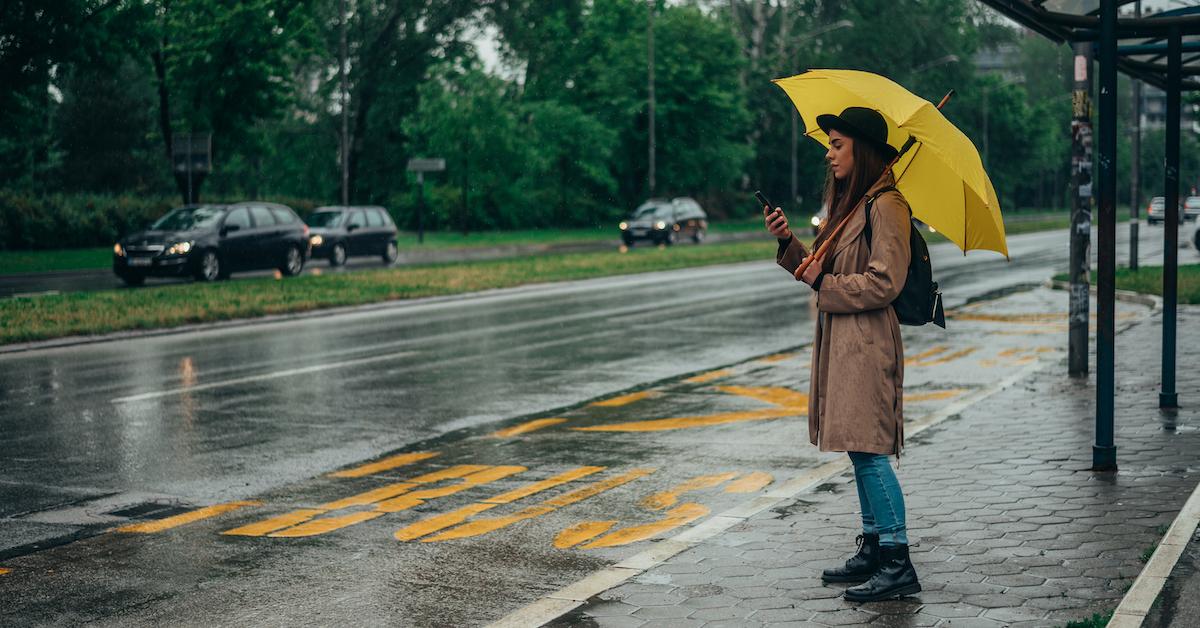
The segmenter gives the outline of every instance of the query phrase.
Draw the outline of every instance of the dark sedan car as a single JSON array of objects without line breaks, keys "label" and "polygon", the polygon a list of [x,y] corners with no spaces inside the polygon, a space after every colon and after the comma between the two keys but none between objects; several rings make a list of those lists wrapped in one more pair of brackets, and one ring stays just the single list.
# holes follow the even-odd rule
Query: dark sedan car
[{"label": "dark sedan car", "polygon": [[306,220],[311,230],[309,238],[313,257],[327,259],[332,266],[341,266],[350,256],[379,256],[385,264],[392,264],[398,256],[396,227],[385,208],[376,206],[340,206],[317,208]]},{"label": "dark sedan car", "polygon": [[707,230],[707,218],[705,212],[696,201],[688,197],[679,197],[668,201],[664,199],[650,199],[638,207],[629,218],[619,224],[622,240],[626,246],[633,246],[637,240],[648,240],[656,244],[674,244],[681,238],[691,238],[697,245],[705,238]]},{"label": "dark sedan car", "polygon": [[299,274],[308,255],[308,228],[293,210],[283,205],[260,202],[245,202],[227,205],[211,204],[185,206],[172,210],[145,230],[127,236],[114,245],[113,270],[128,285],[141,285],[148,276],[171,277],[191,276],[203,282],[226,278],[234,271],[276,268],[289,277]]}]

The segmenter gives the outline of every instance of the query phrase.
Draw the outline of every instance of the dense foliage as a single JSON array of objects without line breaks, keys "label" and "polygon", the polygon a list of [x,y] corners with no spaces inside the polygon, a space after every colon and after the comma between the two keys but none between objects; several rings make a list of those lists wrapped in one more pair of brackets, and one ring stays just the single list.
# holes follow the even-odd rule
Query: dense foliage
[{"label": "dense foliage", "polygon": [[[204,199],[304,199],[302,207],[338,202],[341,191],[340,138],[344,105],[350,134],[349,195],[351,202],[385,204],[403,227],[416,226],[417,186],[404,167],[410,157],[444,157],[448,170],[426,178],[426,227],[461,230],[609,224],[651,194],[648,178],[648,33],[654,26],[656,196],[693,195],[716,217],[753,213],[753,189],[807,212],[814,209],[825,170],[817,144],[799,138],[797,198],[791,197],[791,106],[769,80],[814,67],[847,67],[882,72],[935,102],[951,87],[959,94],[946,112],[981,147],[987,143],[989,168],[1006,209],[1062,206],[1067,184],[1069,51],[996,23],[972,0],[897,2],[890,0],[688,0],[346,0],[347,99],[342,99],[339,72],[342,27],[340,0],[60,0],[12,0],[0,6],[0,248],[103,244],[180,196],[167,159],[177,133],[212,132],[214,171],[201,187]],[[1016,82],[976,71],[975,54],[1002,44],[1017,46]],[[1156,143],[1147,137],[1144,188],[1153,192]],[[477,43],[494,43],[500,65],[483,62]]]}]

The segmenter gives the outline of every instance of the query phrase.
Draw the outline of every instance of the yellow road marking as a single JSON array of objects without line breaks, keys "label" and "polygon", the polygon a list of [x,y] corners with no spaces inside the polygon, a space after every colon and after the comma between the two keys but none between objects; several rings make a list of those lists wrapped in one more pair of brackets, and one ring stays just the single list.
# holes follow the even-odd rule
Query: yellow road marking
[{"label": "yellow road marking", "polygon": [[386,513],[374,511],[359,511],[343,515],[316,519],[279,531],[268,534],[268,536],[278,538],[293,538],[314,536],[333,531],[383,516]]},{"label": "yellow road marking", "polygon": [[391,484],[321,505],[317,508],[322,511],[331,511],[356,506],[364,506],[405,493],[419,485],[415,482],[401,482]]},{"label": "yellow road marking", "polygon": [[729,493],[747,493],[756,492],[760,490],[773,482],[773,475],[763,472],[754,472],[732,482],[724,488],[724,492]]},{"label": "yellow road marking", "polygon": [[322,514],[327,511],[320,509],[299,509],[257,522],[222,532],[223,535],[251,536],[263,536],[282,529],[305,522],[315,516]]},{"label": "yellow road marking", "polygon": [[582,549],[592,549],[618,546],[648,539],[696,520],[709,514],[710,509],[702,505],[694,503],[685,503],[667,512],[665,517],[661,520],[645,524],[627,527],[610,533],[597,540],[583,545]]},{"label": "yellow road marking", "polygon": [[[500,477],[514,473],[513,469],[525,470],[525,467],[492,467],[485,465],[457,465],[448,468],[424,474],[405,482],[391,484],[355,495],[323,504],[315,508],[298,509],[257,522],[222,532],[223,535],[288,537],[319,534],[374,518],[390,511],[378,509],[318,520],[310,525],[306,523],[321,515],[334,511],[357,506],[367,506],[397,497],[422,484],[432,483],[447,479],[470,478],[466,485],[453,487],[456,491],[480,483],[494,472],[500,473]],[[302,534],[296,534],[284,529],[300,525]]]},{"label": "yellow road marking", "polygon": [[704,383],[725,377],[733,373],[732,369],[720,369],[697,375],[683,380],[684,383]]},{"label": "yellow road marking", "polygon": [[911,356],[905,360],[905,365],[910,365],[943,352],[949,348],[945,346],[938,345],[918,354]]},{"label": "yellow road marking", "polygon": [[990,314],[958,312],[951,317],[957,320],[962,320],[996,322],[1015,322],[1019,323],[1042,322],[1055,322],[1067,319],[1068,312],[1054,313],[1001,314],[995,313]]},{"label": "yellow road marking", "polygon": [[717,390],[731,394],[750,398],[785,407],[807,407],[808,401],[808,395],[783,387],[755,387],[733,386],[720,386]]},{"label": "yellow road marking", "polygon": [[788,360],[794,357],[795,353],[780,353],[763,357],[757,360],[758,362],[765,363],[775,363]]},{"label": "yellow road marking", "polygon": [[474,520],[460,525],[435,536],[423,540],[423,542],[435,542],[479,536],[498,530],[518,522],[547,514],[565,506],[570,505],[652,473],[656,469],[634,469],[623,474],[597,482],[546,501],[540,505],[528,507],[511,515],[499,517]]},{"label": "yellow road marking", "polygon": [[201,508],[188,512],[158,520],[121,526],[117,528],[117,532],[132,533],[154,533],[208,518],[248,506],[259,506],[262,502],[250,500],[225,503]]},{"label": "yellow road marking", "polygon": [[728,473],[700,476],[686,481],[668,490],[650,495],[642,499],[638,505],[651,510],[659,510],[674,505],[678,500],[678,496],[683,493],[716,486],[737,476],[737,472],[728,472]]},{"label": "yellow road marking", "polygon": [[630,404],[637,401],[647,398],[654,394],[654,391],[647,390],[628,394],[609,399],[591,403],[589,405],[597,407],[618,407]]},{"label": "yellow road marking", "polygon": [[566,549],[593,538],[605,532],[617,523],[616,519],[606,521],[587,521],[572,525],[560,532],[556,537],[553,544],[556,548]]},{"label": "yellow road marking", "polygon": [[547,506],[562,507],[573,504],[616,487],[653,473],[657,469],[649,468],[639,468],[609,479],[599,481],[592,484],[548,500],[544,502]]},{"label": "yellow road marking", "polygon": [[580,467],[559,474],[550,478],[521,487],[484,500],[478,503],[468,505],[451,512],[434,516],[410,525],[396,532],[394,537],[402,541],[409,541],[463,523],[470,517],[500,505],[509,503],[568,482],[602,471],[605,467]]},{"label": "yellow road marking", "polygon": [[447,513],[436,515],[409,525],[395,532],[394,537],[401,541],[410,541],[462,523],[472,516],[500,505],[489,503],[477,503],[468,505]]},{"label": "yellow road marking", "polygon": [[586,466],[570,470],[547,479],[483,500],[484,503],[499,504],[506,504],[571,481],[605,470],[605,467],[591,466]]},{"label": "yellow road marking", "polygon": [[794,408],[772,409],[688,417],[620,423],[576,428],[569,428],[578,431],[615,432],[645,432],[704,427],[738,422],[762,420],[807,414],[807,408]]},{"label": "yellow road marking", "polygon": [[502,438],[507,438],[531,432],[562,423],[568,420],[564,418],[544,418],[529,421],[516,426],[499,430],[492,434],[493,437]]},{"label": "yellow road marking", "polygon": [[942,400],[956,397],[968,391],[965,389],[951,389],[947,390],[919,393],[905,394],[903,398],[905,402],[918,402],[936,400]]},{"label": "yellow road marking", "polygon": [[905,361],[905,366],[919,366],[923,367],[943,364],[966,356],[976,351],[979,347],[968,347],[968,348],[946,354],[943,354],[936,358],[925,360],[920,360],[914,359]]},{"label": "yellow road marking", "polygon": [[5,575],[11,572],[11,569],[7,568],[0,568],[0,575]]},{"label": "yellow road marking", "polygon": [[462,478],[460,483],[443,487],[418,491],[390,499],[376,504],[375,510],[386,513],[398,512],[418,506],[428,500],[455,494],[472,487],[481,485],[528,470],[523,466],[496,466],[476,472]]},{"label": "yellow road marking", "polygon": [[439,456],[439,452],[415,452],[392,456],[376,462],[363,465],[351,469],[330,473],[329,477],[340,477],[347,478],[360,477],[389,470]]}]

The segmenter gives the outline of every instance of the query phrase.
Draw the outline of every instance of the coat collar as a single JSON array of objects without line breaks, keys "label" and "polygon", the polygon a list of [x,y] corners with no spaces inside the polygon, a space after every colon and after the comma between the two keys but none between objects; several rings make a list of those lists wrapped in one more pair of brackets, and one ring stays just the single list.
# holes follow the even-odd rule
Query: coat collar
[{"label": "coat collar", "polygon": [[880,190],[890,186],[895,186],[895,179],[890,169],[874,184],[869,189],[865,196],[857,203],[845,228],[839,239],[833,254],[836,255],[856,241],[865,228],[866,218],[864,208],[866,199],[878,195]]}]

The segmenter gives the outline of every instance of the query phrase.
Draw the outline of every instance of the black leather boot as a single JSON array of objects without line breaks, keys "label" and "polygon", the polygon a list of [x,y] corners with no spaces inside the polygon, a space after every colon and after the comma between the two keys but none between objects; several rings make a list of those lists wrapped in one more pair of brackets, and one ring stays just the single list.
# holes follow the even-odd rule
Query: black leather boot
[{"label": "black leather boot", "polygon": [[879,547],[879,534],[863,534],[856,538],[858,549],[857,553],[846,561],[844,566],[823,570],[822,577],[823,582],[835,582],[858,583],[867,581],[878,570],[880,545]]},{"label": "black leather boot", "polygon": [[844,596],[846,600],[858,602],[869,602],[902,597],[915,594],[921,591],[916,572],[909,558],[909,549],[907,545],[880,546],[879,569],[866,583],[846,589]]}]

